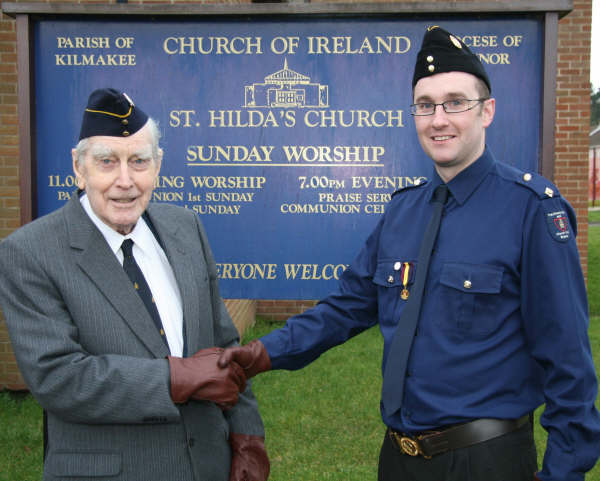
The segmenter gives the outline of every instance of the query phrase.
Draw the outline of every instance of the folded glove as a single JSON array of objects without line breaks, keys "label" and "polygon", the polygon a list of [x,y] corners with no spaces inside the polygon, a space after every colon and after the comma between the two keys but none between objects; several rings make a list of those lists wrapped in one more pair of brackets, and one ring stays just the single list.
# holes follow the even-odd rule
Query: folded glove
[{"label": "folded glove", "polygon": [[266,481],[269,475],[270,469],[270,464],[264,444],[264,438],[259,436],[248,435],[236,433],[230,433],[229,441],[232,451],[232,460],[229,481]]}]

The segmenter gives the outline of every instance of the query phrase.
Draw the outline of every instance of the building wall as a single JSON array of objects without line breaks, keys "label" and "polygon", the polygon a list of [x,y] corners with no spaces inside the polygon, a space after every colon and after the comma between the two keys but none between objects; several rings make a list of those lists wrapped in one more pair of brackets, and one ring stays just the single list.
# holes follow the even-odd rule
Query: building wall
[{"label": "building wall", "polygon": [[[17,83],[16,62],[16,28],[15,21],[1,13],[0,22],[0,239],[4,238],[19,226],[20,212],[19,208],[18,147]],[[23,382],[17,367],[12,351],[5,323],[0,314],[0,388],[17,389],[23,388]]]},{"label": "building wall", "polygon": [[587,249],[588,227],[587,219],[588,191],[587,185],[590,114],[590,94],[591,90],[590,77],[591,25],[592,0],[574,0],[574,10],[559,22],[558,43],[558,62],[555,143],[555,167],[554,180],[559,189],[576,210],[578,219],[578,244],[584,273],[587,278]]},{"label": "building wall", "polygon": [[[580,219],[578,240],[583,270],[587,274],[587,248],[588,146],[590,103],[589,64],[590,60],[592,0],[574,0],[574,10],[559,22],[556,133],[555,181],[561,192],[574,206]],[[16,48],[16,26],[14,20],[2,13],[0,19],[0,240],[20,226],[19,197],[17,83]],[[254,314],[270,319],[284,319],[313,305],[315,301],[273,301],[267,300],[255,302],[230,300],[226,303],[240,330],[253,321]],[[17,368],[10,346],[5,324],[0,315],[0,389],[23,389],[24,385]],[[140,0],[129,3],[161,3],[151,0]],[[76,3],[116,3],[112,0],[107,2],[90,2],[82,1]],[[167,3],[193,3],[183,0],[175,0]],[[248,3],[232,1],[226,3]]]}]

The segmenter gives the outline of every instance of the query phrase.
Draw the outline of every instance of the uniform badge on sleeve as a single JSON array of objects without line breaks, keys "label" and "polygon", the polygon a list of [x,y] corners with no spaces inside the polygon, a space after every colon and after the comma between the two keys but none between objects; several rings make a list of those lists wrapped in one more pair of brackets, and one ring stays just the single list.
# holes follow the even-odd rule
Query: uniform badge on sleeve
[{"label": "uniform badge on sleeve", "polygon": [[561,211],[546,212],[546,218],[549,231],[551,235],[555,240],[560,242],[564,242],[568,241],[571,235],[571,231],[566,212],[563,210],[559,210]]}]

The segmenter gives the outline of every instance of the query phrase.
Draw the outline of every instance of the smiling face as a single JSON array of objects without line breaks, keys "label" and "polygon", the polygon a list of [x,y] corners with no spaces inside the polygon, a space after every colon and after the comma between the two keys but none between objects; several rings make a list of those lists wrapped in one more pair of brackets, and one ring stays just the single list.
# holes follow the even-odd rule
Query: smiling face
[{"label": "smiling face", "polygon": [[134,134],[125,138],[106,136],[98,136],[90,137],[82,159],[78,159],[76,150],[72,149],[73,168],[81,189],[85,190],[94,213],[107,225],[123,235],[130,233],[149,203],[156,179],[160,170],[162,151],[158,150],[157,158],[153,158],[152,135],[147,124]]},{"label": "smiling face", "polygon": [[[493,120],[495,108],[495,99],[489,99],[469,110],[458,113],[447,114],[441,106],[437,106],[434,115],[414,117],[417,133],[423,150],[434,162],[436,170],[442,179],[447,182],[475,161],[483,153],[485,146],[485,130]],[[416,84],[414,90],[414,103],[428,102],[437,104],[454,99],[477,99],[481,97],[478,87],[479,80],[473,75],[462,72],[448,72],[421,78]]]}]

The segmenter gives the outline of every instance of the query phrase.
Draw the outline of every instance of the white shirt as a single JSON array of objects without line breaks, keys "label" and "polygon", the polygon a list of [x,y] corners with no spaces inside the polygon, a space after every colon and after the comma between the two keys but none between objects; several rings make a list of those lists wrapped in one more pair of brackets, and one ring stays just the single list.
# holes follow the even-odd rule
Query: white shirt
[{"label": "white shirt", "polygon": [[131,233],[124,236],[108,226],[95,214],[85,193],[80,199],[81,204],[87,214],[103,235],[116,257],[122,265],[124,257],[121,247],[124,240],[130,238],[134,243],[132,253],[149,286],[155,301],[162,323],[171,355],[181,357],[183,353],[183,316],[181,296],[173,271],[163,250],[143,218],[139,219]]}]

